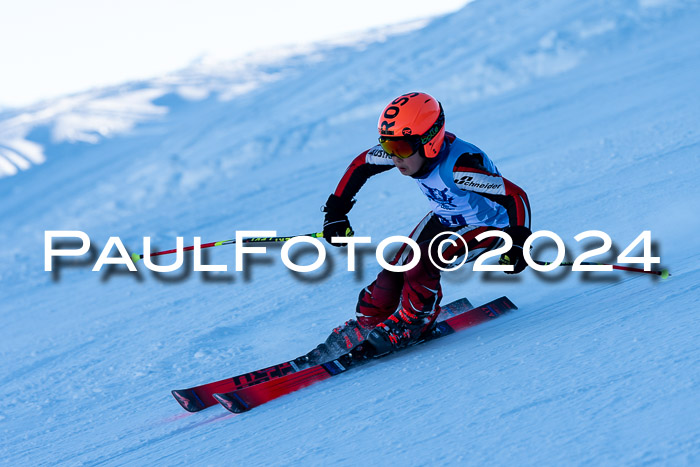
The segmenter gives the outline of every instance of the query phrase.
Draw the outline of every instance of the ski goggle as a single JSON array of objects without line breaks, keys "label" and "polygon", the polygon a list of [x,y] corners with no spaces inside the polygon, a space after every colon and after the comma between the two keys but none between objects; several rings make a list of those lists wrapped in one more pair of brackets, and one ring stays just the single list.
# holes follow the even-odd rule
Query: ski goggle
[{"label": "ski goggle", "polygon": [[383,150],[390,155],[393,156],[404,159],[409,157],[419,150],[422,144],[420,137],[405,138],[407,137],[399,138],[392,138],[381,136],[379,140]]}]

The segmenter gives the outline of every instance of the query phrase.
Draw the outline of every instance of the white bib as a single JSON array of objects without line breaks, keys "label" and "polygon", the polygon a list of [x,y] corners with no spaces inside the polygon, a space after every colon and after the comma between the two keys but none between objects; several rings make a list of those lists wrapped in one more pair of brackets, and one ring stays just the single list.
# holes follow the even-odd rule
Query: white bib
[{"label": "white bib", "polygon": [[429,200],[433,212],[443,224],[451,227],[468,225],[479,226],[491,226],[501,228],[510,225],[506,209],[499,204],[473,192],[460,190],[454,182],[453,169],[456,162],[460,155],[469,152],[482,154],[485,168],[496,175],[500,175],[492,161],[481,151],[477,147],[456,138],[449,146],[449,153],[424,177],[415,179],[420,188]]}]

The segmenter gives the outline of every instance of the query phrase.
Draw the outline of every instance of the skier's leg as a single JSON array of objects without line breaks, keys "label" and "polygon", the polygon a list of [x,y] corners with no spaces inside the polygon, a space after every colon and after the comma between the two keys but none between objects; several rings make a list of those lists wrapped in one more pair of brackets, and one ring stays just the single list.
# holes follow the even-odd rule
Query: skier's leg
[{"label": "skier's leg", "polygon": [[384,320],[397,309],[401,296],[401,292],[403,285],[403,274],[386,270],[382,270],[374,281],[368,286],[362,289],[359,295],[356,310],[356,317],[358,322],[363,326],[371,329]]},{"label": "skier's leg", "polygon": [[[419,339],[423,333],[429,330],[438,317],[440,310],[439,304],[442,297],[440,282],[440,267],[446,267],[450,264],[440,260],[437,250],[438,241],[433,243],[433,249],[429,254],[428,249],[433,236],[428,239],[420,239],[419,245],[421,254],[419,262],[410,270],[404,273],[404,281],[400,308],[370,334],[368,338],[380,355],[409,344]],[[469,252],[468,261],[473,261],[481,254],[496,247],[501,239],[493,237],[479,242],[475,238],[484,231],[494,229],[490,227],[475,227],[465,226],[455,231],[466,241]],[[465,254],[464,243],[457,239],[456,244],[447,248],[442,254],[443,258],[456,260]],[[406,258],[406,263],[410,262],[414,254],[410,253]]]},{"label": "skier's leg", "polygon": [[[401,294],[404,284],[404,274],[400,272],[394,272],[383,269],[378,275],[375,281],[360,292],[356,309],[357,320],[363,327],[372,328],[385,320],[396,311],[401,299]],[[430,212],[419,223],[411,233],[410,238],[416,241],[425,236],[427,231],[434,230],[435,217]],[[394,265],[406,264],[406,260],[411,251],[407,244],[403,244],[389,264]]]},{"label": "skier's leg", "polygon": [[[466,242],[468,253],[467,262],[473,261],[480,255],[486,251],[495,248],[499,241],[495,236],[480,242],[476,240],[477,235],[494,228],[487,227],[463,226],[454,231],[454,243],[439,254],[438,249],[440,241],[433,242],[431,252],[429,250],[434,234],[428,239],[420,239],[420,260],[411,270],[404,272],[404,282],[401,300],[402,308],[406,313],[423,317],[439,314],[439,306],[442,296],[440,281],[441,277],[441,268],[448,268],[451,264],[460,260],[465,254],[464,246]],[[410,262],[414,255],[410,254],[406,262]],[[459,235],[463,240],[455,239]],[[446,229],[442,232],[453,232]],[[441,261],[443,257],[448,261]]]},{"label": "skier's leg", "polygon": [[[316,363],[330,360],[350,350],[364,340],[374,327],[385,320],[397,310],[401,298],[401,294],[404,283],[404,277],[402,273],[382,270],[371,284],[361,290],[356,307],[356,320],[349,320],[345,324],[334,329],[325,342],[321,344],[307,355],[309,361]],[[421,220],[411,234],[411,238],[415,240],[424,234],[426,227],[434,224],[434,216],[430,213]],[[405,259],[405,253],[411,250],[404,243],[389,264],[398,264]]]}]

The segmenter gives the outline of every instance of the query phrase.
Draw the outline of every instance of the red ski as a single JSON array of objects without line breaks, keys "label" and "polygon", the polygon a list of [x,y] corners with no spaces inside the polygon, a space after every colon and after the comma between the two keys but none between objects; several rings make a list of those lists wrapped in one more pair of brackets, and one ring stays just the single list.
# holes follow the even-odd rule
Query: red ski
[{"label": "red ski", "polygon": [[[375,359],[364,356],[361,343],[357,348],[334,360],[258,384],[226,393],[217,393],[212,396],[228,410],[235,413],[242,413],[265,403],[269,401],[345,372]],[[495,318],[509,311],[518,308],[505,296],[491,302],[452,317],[438,323],[432,333],[414,345],[439,338]]]},{"label": "red ski", "polygon": [[172,390],[171,393],[180,405],[186,410],[190,412],[197,412],[216,404],[213,394],[220,392],[227,392],[237,390],[275,378],[301,370],[292,360],[266,368],[217,381],[186,389],[176,390]]},{"label": "red ski", "polygon": [[[186,410],[190,412],[198,412],[218,403],[212,394],[219,393],[226,393],[241,389],[300,371],[310,365],[302,363],[303,357],[298,358],[262,369],[190,388],[170,391],[177,402]],[[465,297],[442,307],[441,315],[453,316],[467,311],[473,307]]]}]

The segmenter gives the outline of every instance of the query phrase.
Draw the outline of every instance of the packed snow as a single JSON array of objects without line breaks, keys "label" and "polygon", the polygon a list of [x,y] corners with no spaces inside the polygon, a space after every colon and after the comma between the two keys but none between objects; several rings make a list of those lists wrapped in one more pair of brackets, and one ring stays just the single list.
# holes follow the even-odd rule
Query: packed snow
[{"label": "packed snow", "polygon": [[[164,77],[76,94],[26,108],[0,110],[0,319],[0,397],[0,459],[9,465],[62,464],[253,464],[464,463],[473,465],[650,464],[697,465],[700,461],[700,328],[696,314],[700,279],[698,230],[700,127],[700,9],[696,2],[677,0],[594,2],[476,0],[457,12],[423,24],[365,38],[231,64],[199,64]],[[594,259],[610,262],[644,230],[651,230],[654,254],[673,275],[667,280],[635,273],[525,272],[517,277],[461,270],[443,276],[444,303],[465,296],[476,305],[506,294],[520,309],[496,320],[283,397],[238,417],[217,406],[196,414],[184,413],[169,391],[216,380],[293,358],[313,348],[335,327],[353,316],[357,293],[380,269],[370,248],[355,273],[347,271],[345,250],[329,248],[327,266],[314,273],[291,273],[281,262],[279,244],[236,273],[233,245],[208,249],[207,263],[228,265],[225,273],[193,273],[190,254],[179,272],[160,274],[118,266],[91,269],[110,237],[119,236],[130,252],[142,252],[142,237],[151,237],[154,250],[174,248],[177,236],[209,242],[232,239],[239,230],[276,230],[281,236],[316,232],[322,227],[321,207],[354,156],[375,144],[378,113],[393,97],[416,89],[436,96],[445,108],[448,130],[486,151],[504,175],[528,191],[533,211],[533,230],[552,230],[566,242],[568,260],[601,244],[590,240],[578,245],[573,236],[588,230],[601,230],[613,237],[613,251]],[[389,235],[407,235],[429,207],[412,180],[392,171],[374,177],[360,192],[350,218],[356,235],[371,236],[375,244]],[[92,252],[44,272],[44,236],[46,230],[81,230],[92,239]],[[316,255],[300,248],[297,261],[308,265]],[[538,247],[533,255],[553,259],[554,248]]]}]

